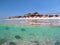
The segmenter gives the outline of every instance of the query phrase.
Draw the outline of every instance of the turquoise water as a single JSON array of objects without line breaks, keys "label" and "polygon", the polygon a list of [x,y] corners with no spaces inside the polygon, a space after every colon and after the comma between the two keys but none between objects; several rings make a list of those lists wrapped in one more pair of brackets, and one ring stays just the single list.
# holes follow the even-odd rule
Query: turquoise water
[{"label": "turquoise water", "polygon": [[10,26],[12,25],[8,26],[0,26],[0,45],[60,45],[60,27],[35,27],[33,26],[34,27],[27,26],[29,27],[23,26],[24,27],[17,26],[19,27],[15,26]]}]

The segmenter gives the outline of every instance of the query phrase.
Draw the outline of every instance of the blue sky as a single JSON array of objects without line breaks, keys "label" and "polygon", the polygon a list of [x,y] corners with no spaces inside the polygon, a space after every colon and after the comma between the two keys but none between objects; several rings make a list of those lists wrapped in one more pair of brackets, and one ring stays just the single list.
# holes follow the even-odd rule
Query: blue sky
[{"label": "blue sky", "polygon": [[44,13],[58,12],[60,12],[60,0],[0,0],[0,18],[6,18],[10,16],[17,16],[29,13],[37,12],[45,14]]}]

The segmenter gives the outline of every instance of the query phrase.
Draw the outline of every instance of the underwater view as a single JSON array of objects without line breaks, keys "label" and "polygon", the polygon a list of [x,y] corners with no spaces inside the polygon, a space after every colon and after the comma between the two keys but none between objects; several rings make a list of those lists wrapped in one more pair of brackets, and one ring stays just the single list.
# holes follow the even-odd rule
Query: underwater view
[{"label": "underwater view", "polygon": [[[38,26],[32,26],[32,25],[21,25],[19,23],[15,24],[15,23],[11,24],[8,23],[9,21],[6,22],[5,20],[2,21],[2,20],[0,20],[0,45],[60,45],[60,27],[49,27],[46,25],[41,27]],[[7,24],[8,23],[8,24]],[[46,26],[47,26],[47,27]]]}]

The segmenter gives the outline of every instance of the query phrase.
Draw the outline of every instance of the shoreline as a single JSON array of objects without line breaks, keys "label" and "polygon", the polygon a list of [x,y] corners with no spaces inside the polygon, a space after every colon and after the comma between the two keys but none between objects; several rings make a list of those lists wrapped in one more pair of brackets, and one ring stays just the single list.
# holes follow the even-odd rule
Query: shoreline
[{"label": "shoreline", "polygon": [[34,18],[30,17],[31,18],[17,18],[5,19],[3,20],[15,20],[26,19],[60,19],[60,17],[49,17],[43,18],[45,17],[39,18],[40,17],[35,18],[34,16]]}]

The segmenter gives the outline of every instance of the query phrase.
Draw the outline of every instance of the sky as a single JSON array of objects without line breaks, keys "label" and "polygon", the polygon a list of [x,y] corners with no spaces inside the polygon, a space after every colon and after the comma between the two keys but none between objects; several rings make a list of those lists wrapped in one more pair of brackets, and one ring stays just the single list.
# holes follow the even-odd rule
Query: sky
[{"label": "sky", "polygon": [[31,13],[38,12],[42,14],[54,12],[60,12],[60,0],[0,0],[0,18],[6,18],[12,16],[18,16],[23,15],[29,13]]}]

